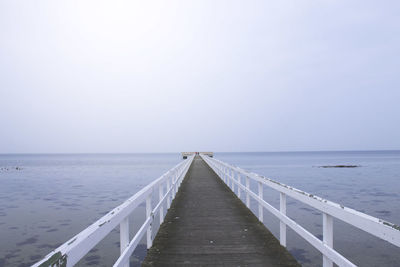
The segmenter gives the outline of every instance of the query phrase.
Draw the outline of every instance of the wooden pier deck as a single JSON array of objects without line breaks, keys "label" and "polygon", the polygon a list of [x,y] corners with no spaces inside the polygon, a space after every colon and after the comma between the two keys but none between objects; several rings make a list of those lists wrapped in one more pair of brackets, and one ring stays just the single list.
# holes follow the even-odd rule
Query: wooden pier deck
[{"label": "wooden pier deck", "polygon": [[301,266],[284,247],[280,246],[279,242],[256,217],[217,176],[214,172],[200,157],[196,156],[176,196],[144,261],[142,266],[174,266],[178,265],[193,266]]}]

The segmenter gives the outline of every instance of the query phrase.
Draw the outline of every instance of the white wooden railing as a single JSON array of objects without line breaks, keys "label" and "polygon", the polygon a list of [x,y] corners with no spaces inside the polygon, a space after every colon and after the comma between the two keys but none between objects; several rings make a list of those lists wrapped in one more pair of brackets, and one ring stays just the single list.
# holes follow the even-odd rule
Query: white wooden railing
[{"label": "white wooden railing", "polygon": [[[258,202],[258,218],[263,223],[263,214],[264,208],[277,217],[280,221],[280,241],[281,245],[286,247],[286,226],[288,226],[323,254],[323,267],[331,266],[335,263],[340,266],[357,266],[351,262],[336,251],[333,247],[333,217],[334,217],[375,236],[400,247],[400,227],[396,225],[343,206],[270,179],[244,170],[221,161],[204,155],[200,155],[217,174],[231,189],[241,199],[242,190],[245,195],[245,204],[250,209],[250,196]],[[286,197],[288,196],[302,202],[322,212],[323,218],[323,239],[322,241],[309,232],[286,215]],[[278,210],[264,200],[263,195],[263,186],[267,186],[279,192],[280,194],[280,209]],[[253,192],[250,188],[250,179],[258,183],[258,192]],[[244,178],[244,183],[241,182]]]},{"label": "white wooden railing", "polygon": [[[191,156],[142,189],[122,204],[111,211],[94,223],[49,254],[43,259],[32,266],[36,267],[59,266],[64,266],[68,267],[73,266],[81,259],[97,244],[116,227],[120,225],[120,249],[121,255],[113,266],[129,266],[129,258],[145,234],[147,235],[147,248],[152,247],[152,241],[154,234],[152,225],[156,215],[159,214],[160,226],[165,216],[164,210],[165,204],[168,209],[177,192],[179,187],[187,172],[195,156]],[[129,217],[136,208],[145,201],[146,205],[146,219],[131,241],[129,235]],[[152,201],[153,195],[158,189],[158,203],[152,208]]]}]

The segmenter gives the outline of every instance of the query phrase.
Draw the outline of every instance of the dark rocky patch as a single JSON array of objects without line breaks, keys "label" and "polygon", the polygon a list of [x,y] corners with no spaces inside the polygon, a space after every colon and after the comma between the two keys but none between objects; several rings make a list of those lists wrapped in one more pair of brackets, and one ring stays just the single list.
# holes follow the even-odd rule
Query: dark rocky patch
[{"label": "dark rocky patch", "polygon": [[359,165],[325,165],[321,166],[318,167],[322,168],[351,168],[362,167]]},{"label": "dark rocky patch", "polygon": [[36,246],[39,248],[41,248],[54,249],[58,247],[63,243],[59,243],[55,244],[43,244]]},{"label": "dark rocky patch", "polygon": [[4,256],[4,257],[6,260],[14,258],[16,258],[18,255],[14,253],[9,253]]},{"label": "dark rocky patch", "polygon": [[41,259],[42,257],[42,255],[34,255],[30,256],[30,259],[34,261],[37,261]]},{"label": "dark rocky patch", "polygon": [[371,193],[370,194],[370,195],[380,197],[396,197],[399,196],[395,193],[391,193],[379,192],[373,192]]},{"label": "dark rocky patch", "polygon": [[67,207],[79,207],[80,205],[79,204],[71,203],[61,203],[60,206]]},{"label": "dark rocky patch", "polygon": [[36,261],[32,261],[32,262],[25,263],[21,263],[17,266],[20,267],[29,267],[36,263]]},{"label": "dark rocky patch", "polygon": [[32,236],[34,237],[31,237],[19,243],[17,243],[17,246],[20,246],[32,244],[36,243],[38,240],[37,236]]},{"label": "dark rocky patch", "polygon": [[62,219],[58,220],[58,222],[70,222],[73,220],[69,219]]},{"label": "dark rocky patch", "polygon": [[391,211],[385,210],[381,210],[377,211],[374,211],[380,215],[386,216],[390,216],[391,215]]},{"label": "dark rocky patch", "polygon": [[48,197],[43,199],[45,201],[55,201],[58,199],[56,198]]}]

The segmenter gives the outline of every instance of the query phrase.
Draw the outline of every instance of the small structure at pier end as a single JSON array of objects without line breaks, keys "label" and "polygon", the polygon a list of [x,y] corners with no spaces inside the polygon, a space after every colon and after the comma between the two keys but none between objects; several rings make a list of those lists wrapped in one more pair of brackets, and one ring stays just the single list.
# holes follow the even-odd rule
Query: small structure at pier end
[{"label": "small structure at pier end", "polygon": [[181,152],[182,157],[183,159],[187,159],[189,156],[194,155],[205,155],[211,157],[213,157],[213,152]]}]

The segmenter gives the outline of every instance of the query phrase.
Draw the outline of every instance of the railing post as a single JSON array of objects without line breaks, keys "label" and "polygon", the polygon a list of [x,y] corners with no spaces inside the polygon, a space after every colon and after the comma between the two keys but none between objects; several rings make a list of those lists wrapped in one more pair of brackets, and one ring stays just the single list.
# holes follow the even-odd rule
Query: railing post
[{"label": "railing post", "polygon": [[232,191],[235,192],[235,188],[234,177],[234,171],[232,168],[231,173],[231,183]]},{"label": "railing post", "polygon": [[175,196],[175,186],[174,182],[175,178],[175,174],[173,172],[171,175],[171,203],[174,198]]},{"label": "railing post", "polygon": [[229,186],[229,177],[228,179],[229,175],[229,170],[226,166],[225,171],[225,175],[226,179],[225,177],[226,181],[225,183]]},{"label": "railing post", "polygon": [[169,209],[171,205],[171,193],[170,195],[171,191],[170,193],[171,185],[170,181],[171,177],[169,175],[167,178],[167,195],[168,193],[167,200],[167,209]]},{"label": "railing post", "polygon": [[[124,251],[128,246],[129,242],[129,217],[127,217],[121,221],[120,226],[120,254],[122,255]],[[129,267],[129,261],[123,265],[126,267]]]},{"label": "railing post", "polygon": [[182,183],[184,181],[182,180],[186,177],[182,175],[184,174],[183,173],[188,171],[189,167],[189,166],[190,165],[186,166],[185,167],[179,175],[179,173],[178,171],[178,176],[181,175],[179,176],[183,176],[179,178],[179,188]]},{"label": "railing post", "polygon": [[231,174],[231,171],[228,167],[226,170],[226,184],[228,185],[229,189],[232,189],[230,174]]},{"label": "railing post", "polygon": [[[164,204],[162,205],[161,205],[159,213],[160,221],[160,225],[162,224],[164,216],[163,213],[164,215],[164,206],[166,204]],[[163,185],[162,182],[159,186],[159,200],[161,203],[161,201],[163,197]]]},{"label": "railing post", "polygon": [[227,178],[226,171],[226,167],[223,167],[224,177],[224,182],[227,183]]},{"label": "railing post", "polygon": [[[151,193],[147,196],[146,201],[146,219],[153,215],[151,215],[152,210],[151,203],[152,197],[152,193]],[[147,249],[150,249],[152,245],[152,236],[151,238],[152,232],[152,222],[151,222],[147,231]]]},{"label": "railing post", "polygon": [[238,186],[238,197],[240,200],[241,196],[241,187],[239,185],[241,185],[241,177],[239,171],[237,174],[237,180],[239,184]]},{"label": "railing post", "polygon": [[231,180],[232,190],[234,194],[235,192],[235,185],[234,181],[235,177],[234,175],[234,171],[232,168],[231,173]]},{"label": "railing post", "polygon": [[[260,216],[258,216],[260,221],[263,222],[263,207],[261,203],[259,201],[258,208],[258,215]],[[259,199],[260,197],[263,201],[263,186],[262,182],[259,181],[258,184],[258,193]]]},{"label": "railing post", "polygon": [[[324,213],[323,214],[323,243],[329,247],[333,248],[333,219],[331,215]],[[333,262],[327,257],[324,254],[323,257],[323,267],[331,267],[333,266]]]},{"label": "railing post", "polygon": [[[280,244],[285,247],[286,247],[286,224],[281,221],[280,222]],[[286,194],[285,194],[281,192],[280,195],[280,212],[284,215],[286,215]]]},{"label": "railing post", "polygon": [[174,199],[177,193],[178,187],[178,170],[176,170],[174,180],[175,178],[174,191]]},{"label": "railing post", "polygon": [[246,177],[246,190],[247,188],[246,193],[246,205],[249,209],[250,207],[250,196],[248,190],[250,190],[250,179],[247,175]]},{"label": "railing post", "polygon": [[232,170],[228,169],[228,186],[232,191],[232,182],[231,175],[231,171]]}]

